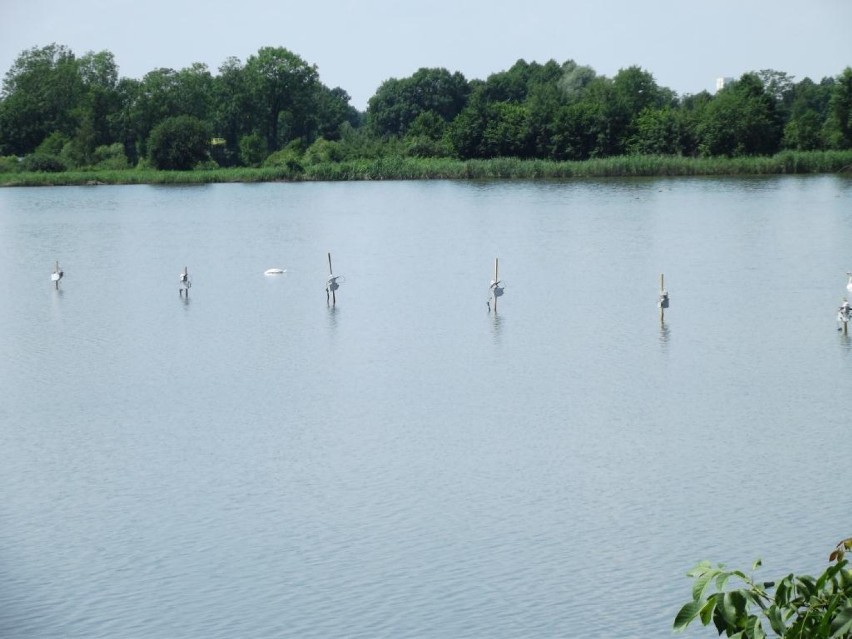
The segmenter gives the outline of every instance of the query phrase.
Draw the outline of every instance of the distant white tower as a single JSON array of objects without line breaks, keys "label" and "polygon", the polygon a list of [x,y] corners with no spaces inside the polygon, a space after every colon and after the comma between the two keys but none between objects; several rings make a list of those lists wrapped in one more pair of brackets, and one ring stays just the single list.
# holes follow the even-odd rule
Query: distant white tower
[{"label": "distant white tower", "polygon": [[728,85],[734,82],[734,78],[730,77],[718,77],[716,80],[716,92],[717,92],[723,89]]}]

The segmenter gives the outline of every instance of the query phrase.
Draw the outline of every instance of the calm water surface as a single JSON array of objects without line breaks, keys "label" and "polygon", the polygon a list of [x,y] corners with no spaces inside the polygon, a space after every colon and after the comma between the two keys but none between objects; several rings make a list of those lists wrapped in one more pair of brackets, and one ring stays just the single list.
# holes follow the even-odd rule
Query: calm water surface
[{"label": "calm water surface", "polygon": [[[818,572],[835,542],[850,534],[852,343],[836,329],[835,316],[852,264],[852,180],[834,177],[509,183],[422,182],[0,189],[0,636],[12,638],[537,637],[665,637],[691,587],[684,573],[702,558],[744,568],[761,556],[768,579],[793,570]],[[507,289],[496,314],[487,312],[487,289],[497,256]],[[324,293],[328,251],[344,280],[332,309]],[[662,272],[672,301],[662,325],[655,304]],[[187,301],[178,296],[178,273],[187,265],[194,285]],[[66,273],[58,292],[49,281],[57,258]],[[270,266],[287,269],[279,278],[262,275]]]}]

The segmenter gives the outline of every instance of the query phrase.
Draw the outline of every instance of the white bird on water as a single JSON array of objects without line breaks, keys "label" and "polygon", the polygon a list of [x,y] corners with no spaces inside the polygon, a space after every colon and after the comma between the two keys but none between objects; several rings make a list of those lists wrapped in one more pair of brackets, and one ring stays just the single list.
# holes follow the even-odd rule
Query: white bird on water
[{"label": "white bird on water", "polygon": [[282,274],[286,272],[286,269],[276,268],[270,268],[270,269],[265,270],[264,275],[270,276],[268,275],[278,275]]},{"label": "white bird on water", "polygon": [[852,272],[847,272],[848,282],[847,280],[847,285],[846,287],[849,292],[852,293]]},{"label": "white bird on water", "polygon": [[55,263],[55,267],[54,271],[51,276],[51,281],[55,283],[55,288],[58,290],[60,280],[64,277],[64,272],[60,269],[58,260]]}]

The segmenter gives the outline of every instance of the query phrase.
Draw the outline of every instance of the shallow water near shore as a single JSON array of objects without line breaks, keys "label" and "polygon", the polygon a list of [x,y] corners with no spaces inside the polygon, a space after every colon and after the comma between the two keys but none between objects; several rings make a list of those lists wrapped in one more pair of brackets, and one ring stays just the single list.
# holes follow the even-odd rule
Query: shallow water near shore
[{"label": "shallow water near shore", "polygon": [[[851,341],[834,321],[852,263],[852,179],[832,176],[516,182],[377,182],[182,186],[111,186],[1,189],[0,199],[0,637],[668,637],[675,614],[692,592],[685,572],[703,558],[746,569],[761,556],[767,580],[792,571],[820,572],[834,543],[849,535]],[[505,291],[496,314],[485,305],[497,257]],[[325,302],[328,253],[342,281],[334,307]],[[672,300],[663,323],[656,306],[662,272]],[[193,284],[187,299],[178,294],[178,275],[186,265]],[[49,280],[56,259],[65,273],[57,291]],[[691,630],[682,636],[711,636],[714,631]]]}]

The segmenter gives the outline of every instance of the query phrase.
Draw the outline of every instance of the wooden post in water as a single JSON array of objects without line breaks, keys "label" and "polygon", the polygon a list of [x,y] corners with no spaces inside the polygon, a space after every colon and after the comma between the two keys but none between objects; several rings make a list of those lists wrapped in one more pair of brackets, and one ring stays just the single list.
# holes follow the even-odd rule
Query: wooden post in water
[{"label": "wooden post in water", "polygon": [[179,295],[182,296],[185,292],[188,299],[188,292],[191,285],[188,276],[188,268],[185,266],[183,271],[179,277],[180,284],[179,289]]},{"label": "wooden post in water", "polygon": [[664,323],[664,313],[665,309],[669,307],[669,297],[668,293],[665,288],[664,281],[664,274],[661,273],[660,278],[660,292],[658,302],[658,307],[660,311],[660,320],[661,324]]},{"label": "wooden post in water", "polygon": [[331,293],[332,306],[336,305],[336,296],[335,292],[339,286],[337,282],[337,277],[333,275],[331,255],[329,251],[328,255],[329,269],[329,277],[328,277],[326,290],[327,296],[327,302],[328,304],[329,292]]},{"label": "wooden post in water", "polygon": [[[495,290],[499,283],[499,258],[495,258],[494,284]],[[494,308],[495,314],[497,311],[497,296],[495,293],[494,298]]]},{"label": "wooden post in water", "polygon": [[504,288],[499,279],[499,259],[495,257],[494,277],[489,286],[490,297],[487,303],[490,312],[491,308],[491,300],[493,299],[495,315],[497,311],[497,298],[503,295]]},{"label": "wooden post in water", "polygon": [[55,283],[55,289],[58,290],[59,282],[64,275],[64,271],[60,270],[58,259],[55,263],[55,267],[54,271],[51,276],[51,280]]}]

